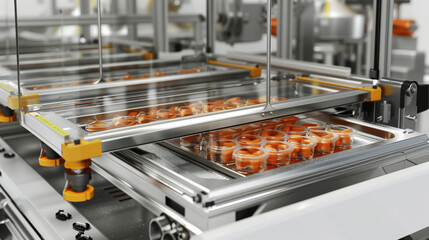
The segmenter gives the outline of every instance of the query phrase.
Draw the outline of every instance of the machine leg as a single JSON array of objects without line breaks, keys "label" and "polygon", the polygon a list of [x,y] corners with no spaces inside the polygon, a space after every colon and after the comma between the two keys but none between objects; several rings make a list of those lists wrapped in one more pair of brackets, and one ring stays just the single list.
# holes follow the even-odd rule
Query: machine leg
[{"label": "machine leg", "polygon": [[63,196],[66,201],[73,202],[82,202],[87,201],[93,198],[94,194],[94,189],[89,183],[91,179],[91,170],[89,167],[91,164],[91,160],[84,160],[86,161],[74,162],[65,162],[65,176],[67,183],[65,190],[64,188]]}]

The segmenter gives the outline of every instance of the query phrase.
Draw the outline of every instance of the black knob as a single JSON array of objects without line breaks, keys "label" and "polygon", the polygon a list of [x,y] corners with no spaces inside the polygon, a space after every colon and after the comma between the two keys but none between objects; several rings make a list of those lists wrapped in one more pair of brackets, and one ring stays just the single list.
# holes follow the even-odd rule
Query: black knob
[{"label": "black knob", "polygon": [[73,229],[79,232],[83,233],[83,232],[88,230],[92,228],[91,227],[89,223],[84,223],[76,222],[72,224],[73,228]]},{"label": "black knob", "polygon": [[75,237],[76,240],[93,240],[93,238],[89,236],[87,236],[82,233],[78,233]]},{"label": "black knob", "polygon": [[4,153],[4,157],[7,158],[11,158],[15,157],[15,154],[11,152],[6,152],[8,153]]},{"label": "black knob", "polygon": [[5,152],[5,148],[0,148],[0,152]]},{"label": "black knob", "polygon": [[55,215],[58,220],[62,221],[66,221],[72,218],[71,214],[67,213],[63,210],[59,210]]}]

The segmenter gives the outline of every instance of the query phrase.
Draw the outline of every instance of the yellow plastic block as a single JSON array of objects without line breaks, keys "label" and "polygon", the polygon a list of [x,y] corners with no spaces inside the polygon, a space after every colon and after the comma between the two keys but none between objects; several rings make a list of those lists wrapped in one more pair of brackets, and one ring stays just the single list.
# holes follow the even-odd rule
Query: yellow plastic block
[{"label": "yellow plastic block", "polygon": [[14,112],[14,115],[9,117],[3,115],[5,114],[1,113],[0,114],[0,123],[6,123],[13,122],[17,120],[17,116]]},{"label": "yellow plastic block", "polygon": [[[21,95],[21,106],[22,107],[33,104],[38,104],[39,102],[39,95],[36,93],[32,94]],[[19,100],[18,96],[14,95],[8,97],[8,107],[14,110],[19,109]]]},{"label": "yellow plastic block", "polygon": [[98,140],[98,139],[91,142],[86,142],[88,141],[81,140],[81,143],[77,145],[76,144],[71,142],[62,144],[62,156],[66,162],[77,162],[86,160],[90,159],[94,157],[98,157],[102,155],[102,145],[101,140]]}]

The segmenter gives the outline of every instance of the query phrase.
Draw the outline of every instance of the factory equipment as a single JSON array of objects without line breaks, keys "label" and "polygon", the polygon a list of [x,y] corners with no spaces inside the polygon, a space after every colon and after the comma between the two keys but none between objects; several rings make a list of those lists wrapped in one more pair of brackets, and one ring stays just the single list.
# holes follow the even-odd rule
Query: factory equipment
[{"label": "factory equipment", "polygon": [[[155,38],[159,46],[154,48],[157,59],[144,59],[145,53],[114,54],[92,59],[91,52],[75,65],[62,57],[55,61],[36,62],[26,55],[17,66],[3,61],[2,67],[11,71],[18,70],[17,79],[6,73],[0,83],[0,102],[3,106],[3,115],[17,113],[21,127],[11,122],[0,126],[0,177],[3,218],[10,234],[22,239],[196,239],[206,232],[247,219],[257,218],[296,203],[397,171],[428,162],[428,136],[414,131],[416,114],[427,109],[429,101],[416,81],[398,81],[388,78],[388,45],[376,44],[370,78],[352,75],[350,68],[271,57],[270,40],[267,44],[267,57],[240,53],[231,53],[225,56],[198,53],[181,57],[161,56],[167,39],[156,39],[166,35],[159,28]],[[386,1],[378,1],[375,11],[377,19],[384,19],[375,23],[375,42],[390,41],[382,38],[391,25],[392,6]],[[211,52],[216,30],[212,13],[207,15],[207,51]],[[271,1],[267,1],[267,36],[271,35]],[[102,14],[98,11],[97,25],[101,29]],[[109,52],[99,41],[98,49]]]}]

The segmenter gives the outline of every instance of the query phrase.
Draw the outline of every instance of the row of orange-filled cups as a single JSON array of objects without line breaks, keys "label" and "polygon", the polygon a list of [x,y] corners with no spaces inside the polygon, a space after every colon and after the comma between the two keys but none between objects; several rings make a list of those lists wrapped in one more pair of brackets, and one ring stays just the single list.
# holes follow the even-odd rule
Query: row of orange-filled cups
[{"label": "row of orange-filled cups", "polygon": [[[355,132],[354,130],[345,126],[335,125],[326,125],[326,123],[315,121],[311,121],[297,122],[299,118],[293,117],[288,117],[282,119],[254,124],[223,130],[211,132],[202,136],[201,147],[201,155],[209,160],[224,165],[235,165],[236,170],[240,172],[253,173],[263,171],[267,165],[278,167],[301,161],[312,159],[315,152],[321,154],[330,154],[334,152],[335,148],[348,148],[352,143]],[[186,148],[198,153],[200,145],[200,135],[196,135],[180,139],[182,147]]]},{"label": "row of orange-filled cups", "polygon": [[[123,115],[114,116],[113,119],[103,120],[97,120],[89,122],[85,125],[85,129],[90,132],[93,132],[106,130],[148,123],[161,120],[173,119],[179,117],[184,117],[204,113],[214,112],[233,109],[241,107],[259,104],[265,102],[265,96],[258,99],[243,99],[240,97],[234,97],[226,100],[221,99],[210,102],[200,103],[193,103],[188,105],[178,106],[173,106],[162,108],[155,108],[147,111],[133,112]],[[286,98],[271,97],[273,102],[286,100]]]}]

